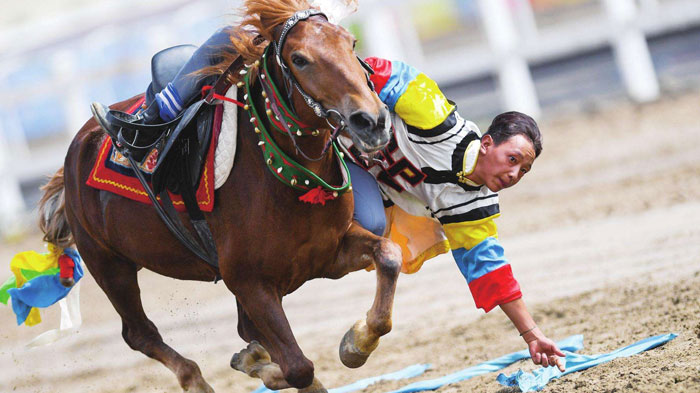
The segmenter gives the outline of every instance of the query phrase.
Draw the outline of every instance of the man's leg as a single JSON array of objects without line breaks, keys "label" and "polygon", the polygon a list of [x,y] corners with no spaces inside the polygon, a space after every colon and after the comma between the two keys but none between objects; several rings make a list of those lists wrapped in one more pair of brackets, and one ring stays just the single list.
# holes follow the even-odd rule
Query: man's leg
[{"label": "man's leg", "polygon": [[201,75],[192,75],[192,73],[202,69],[216,64],[222,60],[220,54],[226,45],[230,44],[230,27],[220,29],[216,32],[203,44],[194,52],[192,56],[183,66],[173,80],[161,92],[156,95],[156,102],[158,103],[160,119],[169,121],[175,118],[183,109],[188,104],[201,94],[201,89],[208,81],[211,77],[205,77]]},{"label": "man's leg", "polygon": [[359,223],[364,228],[378,236],[383,236],[386,226],[386,219],[381,195],[376,181],[372,175],[357,165],[349,161],[346,161],[351,176],[352,182],[354,201],[354,208],[353,219]]},{"label": "man's leg", "polygon": [[[220,54],[229,41],[230,26],[219,30],[215,33],[201,46],[196,50],[192,56],[183,66],[173,80],[160,92],[155,96],[155,102],[140,114],[128,121],[134,125],[133,130],[139,129],[138,125],[155,125],[173,120],[184,108],[188,104],[201,94],[201,87],[210,81],[214,77],[204,77],[200,75],[190,75],[195,71],[218,63],[221,59]],[[94,102],[91,107],[94,117],[103,128],[108,131],[116,131],[116,127],[112,125],[108,116],[109,108],[102,104]]]}]

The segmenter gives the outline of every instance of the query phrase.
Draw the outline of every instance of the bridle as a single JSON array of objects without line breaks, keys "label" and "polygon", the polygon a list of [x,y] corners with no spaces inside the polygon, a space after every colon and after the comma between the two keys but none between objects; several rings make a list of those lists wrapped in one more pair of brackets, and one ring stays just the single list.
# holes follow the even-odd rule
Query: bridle
[{"label": "bridle", "polygon": [[[294,89],[302,96],[304,101],[313,111],[319,117],[325,119],[327,123],[332,130],[331,137],[324,147],[319,157],[312,158],[305,154],[298,146],[294,135],[289,128],[286,121],[282,121],[281,124],[292,140],[296,150],[306,159],[312,161],[317,161],[323,158],[332,143],[337,137],[339,133],[347,127],[347,121],[344,116],[338,110],[330,108],[326,108],[307,93],[303,89],[294,76],[291,70],[282,57],[282,50],[286,41],[287,35],[296,24],[309,18],[316,15],[321,15],[327,20],[329,19],[322,11],[314,9],[309,9],[298,11],[292,16],[286,20],[282,27],[282,31],[278,40],[272,44],[274,49],[276,61],[282,72],[287,93],[287,103],[294,112],[292,96]],[[374,86],[370,78],[374,71],[367,63],[357,56],[358,60],[366,72],[365,74],[368,85],[373,92]],[[271,109],[276,116],[280,116],[281,112],[274,101],[271,105]],[[271,90],[263,80],[261,80],[264,89],[268,95],[271,94]],[[265,57],[262,61],[266,61]],[[265,74],[260,73],[261,76]]]},{"label": "bridle", "polygon": [[[311,9],[297,12],[283,24],[280,38],[266,47],[260,61],[246,67],[255,68],[257,72],[245,69],[238,72],[245,77],[236,86],[244,88],[243,102],[235,102],[248,113],[250,121],[258,138],[258,146],[261,150],[265,164],[274,176],[284,184],[305,193],[299,197],[300,201],[323,205],[328,200],[332,200],[352,189],[348,167],[335,140],[341,130],[347,128],[347,121],[338,110],[325,107],[304,91],[281,56],[281,52],[289,32],[298,23],[315,15],[321,15],[328,19],[320,10]],[[338,186],[329,184],[283,151],[276,143],[268,131],[267,124],[272,129],[289,136],[295,146],[296,152],[308,160],[317,161],[323,159],[331,147],[339,163],[344,183]],[[325,119],[332,131],[319,157],[311,158],[302,151],[297,143],[295,135],[299,137],[320,135],[320,131],[301,122],[292,105],[292,96],[295,89],[300,94],[306,103],[318,117]],[[287,94],[286,100],[282,97],[268,69],[268,61],[273,55],[272,51],[283,76]],[[264,99],[264,110],[258,111],[252,87],[255,78],[256,74],[262,89],[261,94]],[[370,76],[373,72],[370,66],[357,57],[363,67],[369,88],[375,91]]]}]

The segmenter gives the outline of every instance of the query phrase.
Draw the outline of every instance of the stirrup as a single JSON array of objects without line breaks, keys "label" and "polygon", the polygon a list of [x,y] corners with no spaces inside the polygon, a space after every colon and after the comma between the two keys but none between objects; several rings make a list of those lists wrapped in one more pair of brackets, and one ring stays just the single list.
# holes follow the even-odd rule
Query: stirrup
[{"label": "stirrup", "polygon": [[161,124],[143,124],[145,119],[144,114],[134,115],[115,110],[111,110],[106,106],[97,102],[93,102],[91,106],[91,110],[95,119],[112,140],[114,144],[123,155],[133,157],[137,162],[141,163],[152,149],[156,148],[167,134],[169,130],[175,127],[179,118],[174,119],[173,121]]},{"label": "stirrup", "polygon": [[121,128],[136,131],[142,131],[148,134],[152,134],[169,128],[178,123],[181,116],[179,116],[168,122],[156,124],[143,124],[144,118],[142,115],[134,115],[116,110],[110,110],[106,112],[106,120],[108,123],[116,128]]},{"label": "stirrup", "polygon": [[90,105],[93,116],[100,126],[111,136],[116,140],[121,129],[133,131],[142,131],[146,134],[152,135],[172,127],[178,123],[180,116],[168,122],[156,124],[145,124],[143,114],[134,115],[120,111],[110,109],[106,106],[98,102],[94,102]]}]

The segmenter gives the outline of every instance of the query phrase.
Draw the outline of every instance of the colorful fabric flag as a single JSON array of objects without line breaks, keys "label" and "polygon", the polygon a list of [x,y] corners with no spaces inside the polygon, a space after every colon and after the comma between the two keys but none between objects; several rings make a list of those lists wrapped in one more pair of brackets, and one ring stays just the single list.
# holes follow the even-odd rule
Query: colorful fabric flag
[{"label": "colorful fabric flag", "polygon": [[58,259],[63,253],[71,258],[74,264],[73,273],[73,278],[76,283],[83,277],[83,270],[80,256],[76,250],[69,248],[61,250],[49,243],[49,252],[41,254],[34,251],[29,251],[17,254],[10,262],[10,268],[13,274],[0,288],[0,302],[7,304],[9,297],[12,302],[12,308],[16,315],[18,325],[25,323],[29,326],[38,324],[41,320],[38,308],[48,307],[62,299],[70,292],[71,288],[64,287],[59,280],[60,270],[58,266]]},{"label": "colorful fabric flag", "polygon": [[[462,381],[504,368],[517,361],[531,357],[530,356],[528,349],[511,353],[492,360],[487,361],[454,373],[435,379],[421,381],[407,385],[397,390],[392,391],[391,393],[404,393],[417,392],[429,390],[435,390],[445,385]],[[557,346],[563,350],[576,351],[583,347],[583,335],[576,335],[567,338],[557,343]]]},{"label": "colorful fabric flag", "polygon": [[[348,385],[332,389],[328,389],[328,393],[346,393],[363,389],[377,382],[387,380],[397,380],[411,378],[423,374],[426,370],[430,368],[430,364],[416,364],[394,372],[360,380]],[[267,388],[263,385],[251,393],[275,393],[278,391],[273,391]]]},{"label": "colorful fabric flag", "polygon": [[677,337],[677,334],[671,334],[653,336],[609,353],[593,355],[582,355],[569,352],[564,350],[566,356],[564,360],[566,365],[566,371],[562,373],[555,367],[539,368],[530,373],[520,370],[508,376],[502,373],[498,375],[497,380],[503,385],[511,387],[518,387],[522,392],[541,391],[550,380],[575,372],[583,370],[612,360],[621,357],[628,357],[659,346]]}]

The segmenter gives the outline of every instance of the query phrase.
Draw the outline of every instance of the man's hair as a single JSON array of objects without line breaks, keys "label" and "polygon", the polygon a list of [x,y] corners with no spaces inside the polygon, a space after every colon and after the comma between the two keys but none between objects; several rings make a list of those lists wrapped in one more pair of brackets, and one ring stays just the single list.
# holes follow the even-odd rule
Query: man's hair
[{"label": "man's hair", "polygon": [[528,115],[515,111],[511,111],[500,114],[494,118],[486,133],[491,136],[496,146],[506,141],[510,138],[516,135],[521,134],[530,139],[533,144],[536,156],[537,158],[542,150],[542,137],[536,122]]}]

